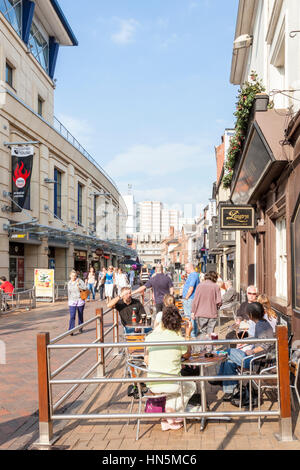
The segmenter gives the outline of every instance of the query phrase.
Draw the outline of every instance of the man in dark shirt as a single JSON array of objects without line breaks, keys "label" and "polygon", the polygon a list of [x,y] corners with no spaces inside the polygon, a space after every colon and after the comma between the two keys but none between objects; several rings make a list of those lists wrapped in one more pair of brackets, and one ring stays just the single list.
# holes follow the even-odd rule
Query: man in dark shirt
[{"label": "man in dark shirt", "polygon": [[152,288],[153,290],[155,302],[156,309],[156,313],[163,311],[163,300],[166,294],[170,294],[173,295],[174,293],[173,283],[169,276],[164,273],[164,269],[162,265],[159,265],[156,270],[156,274],[151,277],[144,286],[140,287],[134,294],[138,294],[143,292],[148,289]]},{"label": "man in dark shirt", "polygon": [[[142,315],[146,313],[142,304],[139,300],[132,298],[132,293],[130,288],[124,287],[121,291],[121,295],[111,300],[107,305],[109,309],[117,309],[120,315],[121,322],[124,327],[127,334],[134,333],[136,328],[128,328],[127,324],[128,325],[132,325],[132,321],[133,309],[134,309],[136,316],[137,328],[139,323],[141,323]],[[145,330],[145,334],[146,333],[152,330],[151,328]]]}]

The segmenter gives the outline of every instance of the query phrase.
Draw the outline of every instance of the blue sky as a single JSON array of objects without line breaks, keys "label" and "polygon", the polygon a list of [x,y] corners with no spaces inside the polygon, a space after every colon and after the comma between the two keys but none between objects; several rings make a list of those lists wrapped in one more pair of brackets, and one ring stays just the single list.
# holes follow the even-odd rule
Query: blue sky
[{"label": "blue sky", "polygon": [[79,47],[61,48],[56,73],[57,83],[55,109],[55,114],[116,182],[121,192],[127,192],[127,185],[132,183],[136,200],[160,200],[168,205],[205,204],[211,196],[212,184],[215,180],[216,170],[214,147],[219,144],[225,128],[234,126],[233,114],[237,89],[229,81],[238,0],[88,0],[84,2],[69,0],[60,0],[60,4],[79,42]]}]

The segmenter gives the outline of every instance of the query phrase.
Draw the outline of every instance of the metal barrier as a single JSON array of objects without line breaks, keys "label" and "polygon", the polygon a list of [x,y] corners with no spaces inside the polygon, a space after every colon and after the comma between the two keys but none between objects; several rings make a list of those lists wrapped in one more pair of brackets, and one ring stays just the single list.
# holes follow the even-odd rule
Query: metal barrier
[{"label": "metal barrier", "polygon": [[[101,414],[88,414],[76,415],[58,414],[57,410],[80,385],[103,384],[125,384],[155,382],[171,382],[170,377],[149,378],[145,377],[135,378],[108,378],[105,369],[105,361],[109,354],[114,350],[122,351],[133,346],[131,343],[119,343],[119,329],[118,312],[113,311],[113,325],[104,333],[104,317],[113,310],[103,311],[103,309],[98,309],[94,318],[72,330],[73,333],[89,323],[96,322],[96,340],[91,344],[56,344],[72,332],[67,332],[51,341],[48,333],[40,333],[37,338],[38,356],[39,402],[39,413],[40,439],[38,445],[50,446],[53,442],[53,420],[96,420],[140,418],[154,419],[166,417],[163,413],[154,414],[148,413],[133,414],[129,413]],[[212,341],[186,341],[185,344],[190,346],[211,344],[217,346],[243,343],[247,344],[276,343],[277,366],[275,374],[259,375],[216,376],[176,377],[175,382],[194,381],[206,382],[216,380],[224,381],[233,380],[240,381],[277,379],[279,402],[277,411],[224,411],[220,412],[212,411],[198,412],[168,413],[168,417],[173,418],[239,417],[252,416],[260,417],[265,416],[279,417],[279,432],[278,439],[286,441],[293,440],[292,430],[289,373],[288,340],[286,327],[280,326],[277,329],[277,337],[273,339],[222,340]],[[71,364],[88,351],[94,348],[96,352],[96,362],[80,379],[67,379],[59,380],[55,378]],[[67,349],[82,350],[51,374],[50,367],[50,352],[56,350],[65,350]],[[72,385],[71,389],[55,403],[53,403],[52,387],[56,385]],[[174,345],[182,345],[182,342],[155,342],[147,343],[147,346],[159,346],[167,348]],[[113,343],[105,343],[105,338],[113,330]],[[138,347],[144,347],[146,343],[134,343]],[[89,379],[88,377],[95,371],[95,377]],[[106,355],[104,349],[108,349]],[[151,298],[147,303],[151,302]]]},{"label": "metal barrier", "polygon": [[60,283],[55,283],[55,300],[60,300],[69,298],[68,297],[68,284],[67,282],[64,282]]},{"label": "metal barrier", "polygon": [[17,310],[26,310],[28,311],[36,308],[36,304],[35,289],[34,288],[24,291],[16,290],[11,294],[6,294],[0,291],[0,313],[8,313]]}]

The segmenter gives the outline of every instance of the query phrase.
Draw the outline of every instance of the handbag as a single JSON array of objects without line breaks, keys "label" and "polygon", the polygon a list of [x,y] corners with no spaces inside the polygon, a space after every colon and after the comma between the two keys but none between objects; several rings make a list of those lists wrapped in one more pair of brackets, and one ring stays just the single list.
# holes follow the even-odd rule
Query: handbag
[{"label": "handbag", "polygon": [[155,398],[148,398],[146,403],[145,412],[146,413],[165,413],[166,403],[166,397],[159,397]]},{"label": "handbag", "polygon": [[81,300],[86,301],[90,294],[91,294],[90,290],[86,289],[88,290],[80,290],[80,294]]}]

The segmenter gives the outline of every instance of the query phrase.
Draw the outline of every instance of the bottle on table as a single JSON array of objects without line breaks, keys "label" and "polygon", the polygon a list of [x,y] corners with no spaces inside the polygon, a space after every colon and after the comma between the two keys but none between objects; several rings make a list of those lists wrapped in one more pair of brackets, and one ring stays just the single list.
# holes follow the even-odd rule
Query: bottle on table
[{"label": "bottle on table", "polygon": [[132,315],[132,324],[135,325],[137,324],[136,309],[137,308],[133,308]]}]

